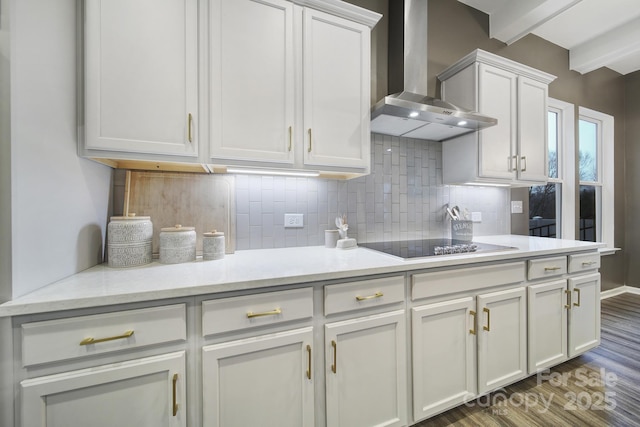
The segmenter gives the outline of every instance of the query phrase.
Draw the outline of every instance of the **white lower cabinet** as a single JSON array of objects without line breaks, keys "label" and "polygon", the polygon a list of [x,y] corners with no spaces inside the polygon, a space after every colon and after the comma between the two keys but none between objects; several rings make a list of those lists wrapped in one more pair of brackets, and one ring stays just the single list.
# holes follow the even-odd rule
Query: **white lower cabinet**
[{"label": "white lower cabinet", "polygon": [[419,420],[466,402],[477,396],[514,382],[526,376],[526,294],[524,287],[439,302],[412,308],[413,342],[413,398],[414,420]]},{"label": "white lower cabinet", "polygon": [[405,310],[398,310],[386,313],[325,324],[325,352],[326,406],[327,426],[359,427],[380,426],[403,426],[407,425],[406,414],[407,370],[406,359]]},{"label": "white lower cabinet", "polygon": [[587,275],[568,279],[568,286],[571,293],[569,316],[569,357],[573,357],[593,348],[597,347],[600,343],[600,331],[601,327],[600,308],[600,302],[601,282],[599,273]]},{"label": "white lower cabinet", "polygon": [[529,286],[528,291],[529,304],[528,311],[528,353],[529,363],[528,370],[530,374],[549,368],[587,351],[600,344],[600,277],[599,272],[586,275]]},{"label": "white lower cabinet", "polygon": [[203,426],[210,427],[254,426],[287,427],[305,427],[314,425],[314,394],[313,390],[312,353],[313,332],[311,327],[205,346],[203,350],[202,359],[203,372]]},{"label": "white lower cabinet", "polygon": [[527,341],[526,290],[523,286],[514,289],[479,295],[477,299],[478,332],[478,393],[483,394],[519,380],[525,377],[527,373]]},{"label": "white lower cabinet", "polygon": [[416,307],[412,309],[413,402],[414,420],[422,419],[463,403],[476,395],[476,347],[475,302],[473,296]]},{"label": "white lower cabinet", "polygon": [[21,381],[22,406],[21,411],[22,427],[113,427],[139,427],[144,426],[165,427],[183,427],[187,425],[185,398],[185,351],[178,352],[46,376]]}]

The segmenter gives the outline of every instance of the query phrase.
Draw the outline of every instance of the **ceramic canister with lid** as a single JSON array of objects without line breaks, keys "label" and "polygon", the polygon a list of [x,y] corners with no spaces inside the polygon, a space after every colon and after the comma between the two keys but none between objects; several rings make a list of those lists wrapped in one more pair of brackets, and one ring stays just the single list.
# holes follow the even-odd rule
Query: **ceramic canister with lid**
[{"label": "ceramic canister with lid", "polygon": [[159,254],[160,262],[166,264],[174,264],[194,261],[196,258],[196,236],[195,227],[184,227],[178,224],[174,227],[162,228],[160,234],[160,245]]},{"label": "ceramic canister with lid", "polygon": [[153,226],[149,216],[135,216],[135,214],[130,214],[127,216],[117,216],[111,217],[107,229],[107,261],[109,267],[132,267],[147,264],[152,261],[152,246]]},{"label": "ceramic canister with lid", "polygon": [[219,259],[224,258],[225,252],[225,237],[223,232],[219,232],[215,230],[210,231],[212,232],[205,232],[203,235],[203,260],[215,260]]}]

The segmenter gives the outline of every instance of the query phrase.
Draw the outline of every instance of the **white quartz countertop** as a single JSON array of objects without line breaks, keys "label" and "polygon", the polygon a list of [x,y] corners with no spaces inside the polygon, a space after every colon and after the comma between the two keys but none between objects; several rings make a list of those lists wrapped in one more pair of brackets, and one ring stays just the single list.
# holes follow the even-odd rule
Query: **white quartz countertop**
[{"label": "white quartz countertop", "polygon": [[511,247],[515,249],[495,252],[462,254],[420,258],[406,260],[362,247],[347,250],[333,249],[318,246],[236,251],[220,260],[208,261],[197,260],[191,263],[164,265],[156,261],[145,266],[122,269],[111,268],[104,264],[91,268],[0,305],[0,317],[12,316],[153,300],[211,294],[215,293],[330,280],[449,266],[461,266],[484,262],[507,260],[554,254],[593,250],[603,247],[600,243],[511,235],[477,237],[473,241]]}]

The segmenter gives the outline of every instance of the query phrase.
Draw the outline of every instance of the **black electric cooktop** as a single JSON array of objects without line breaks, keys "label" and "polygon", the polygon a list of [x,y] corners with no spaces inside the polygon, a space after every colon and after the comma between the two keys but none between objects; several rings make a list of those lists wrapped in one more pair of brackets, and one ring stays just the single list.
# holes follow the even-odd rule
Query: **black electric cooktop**
[{"label": "black electric cooktop", "polygon": [[471,253],[481,253],[516,249],[512,247],[495,245],[490,244],[448,239],[425,239],[423,240],[413,240],[382,242],[364,243],[358,243],[358,246],[375,250],[405,259],[421,257],[462,254]]}]

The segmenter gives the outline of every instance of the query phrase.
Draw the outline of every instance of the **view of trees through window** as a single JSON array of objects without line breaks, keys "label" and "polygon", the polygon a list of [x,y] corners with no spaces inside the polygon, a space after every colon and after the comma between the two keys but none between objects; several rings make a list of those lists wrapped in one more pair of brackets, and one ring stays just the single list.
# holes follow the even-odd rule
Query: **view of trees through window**
[{"label": "view of trees through window", "polygon": [[581,119],[579,122],[579,160],[578,171],[580,183],[580,188],[579,192],[580,200],[579,212],[580,216],[579,229],[579,239],[585,241],[597,241],[598,237],[597,220],[598,222],[597,201],[599,194],[599,186],[595,185],[587,185],[591,183],[595,184],[599,182],[598,169],[598,127],[597,123]]}]

